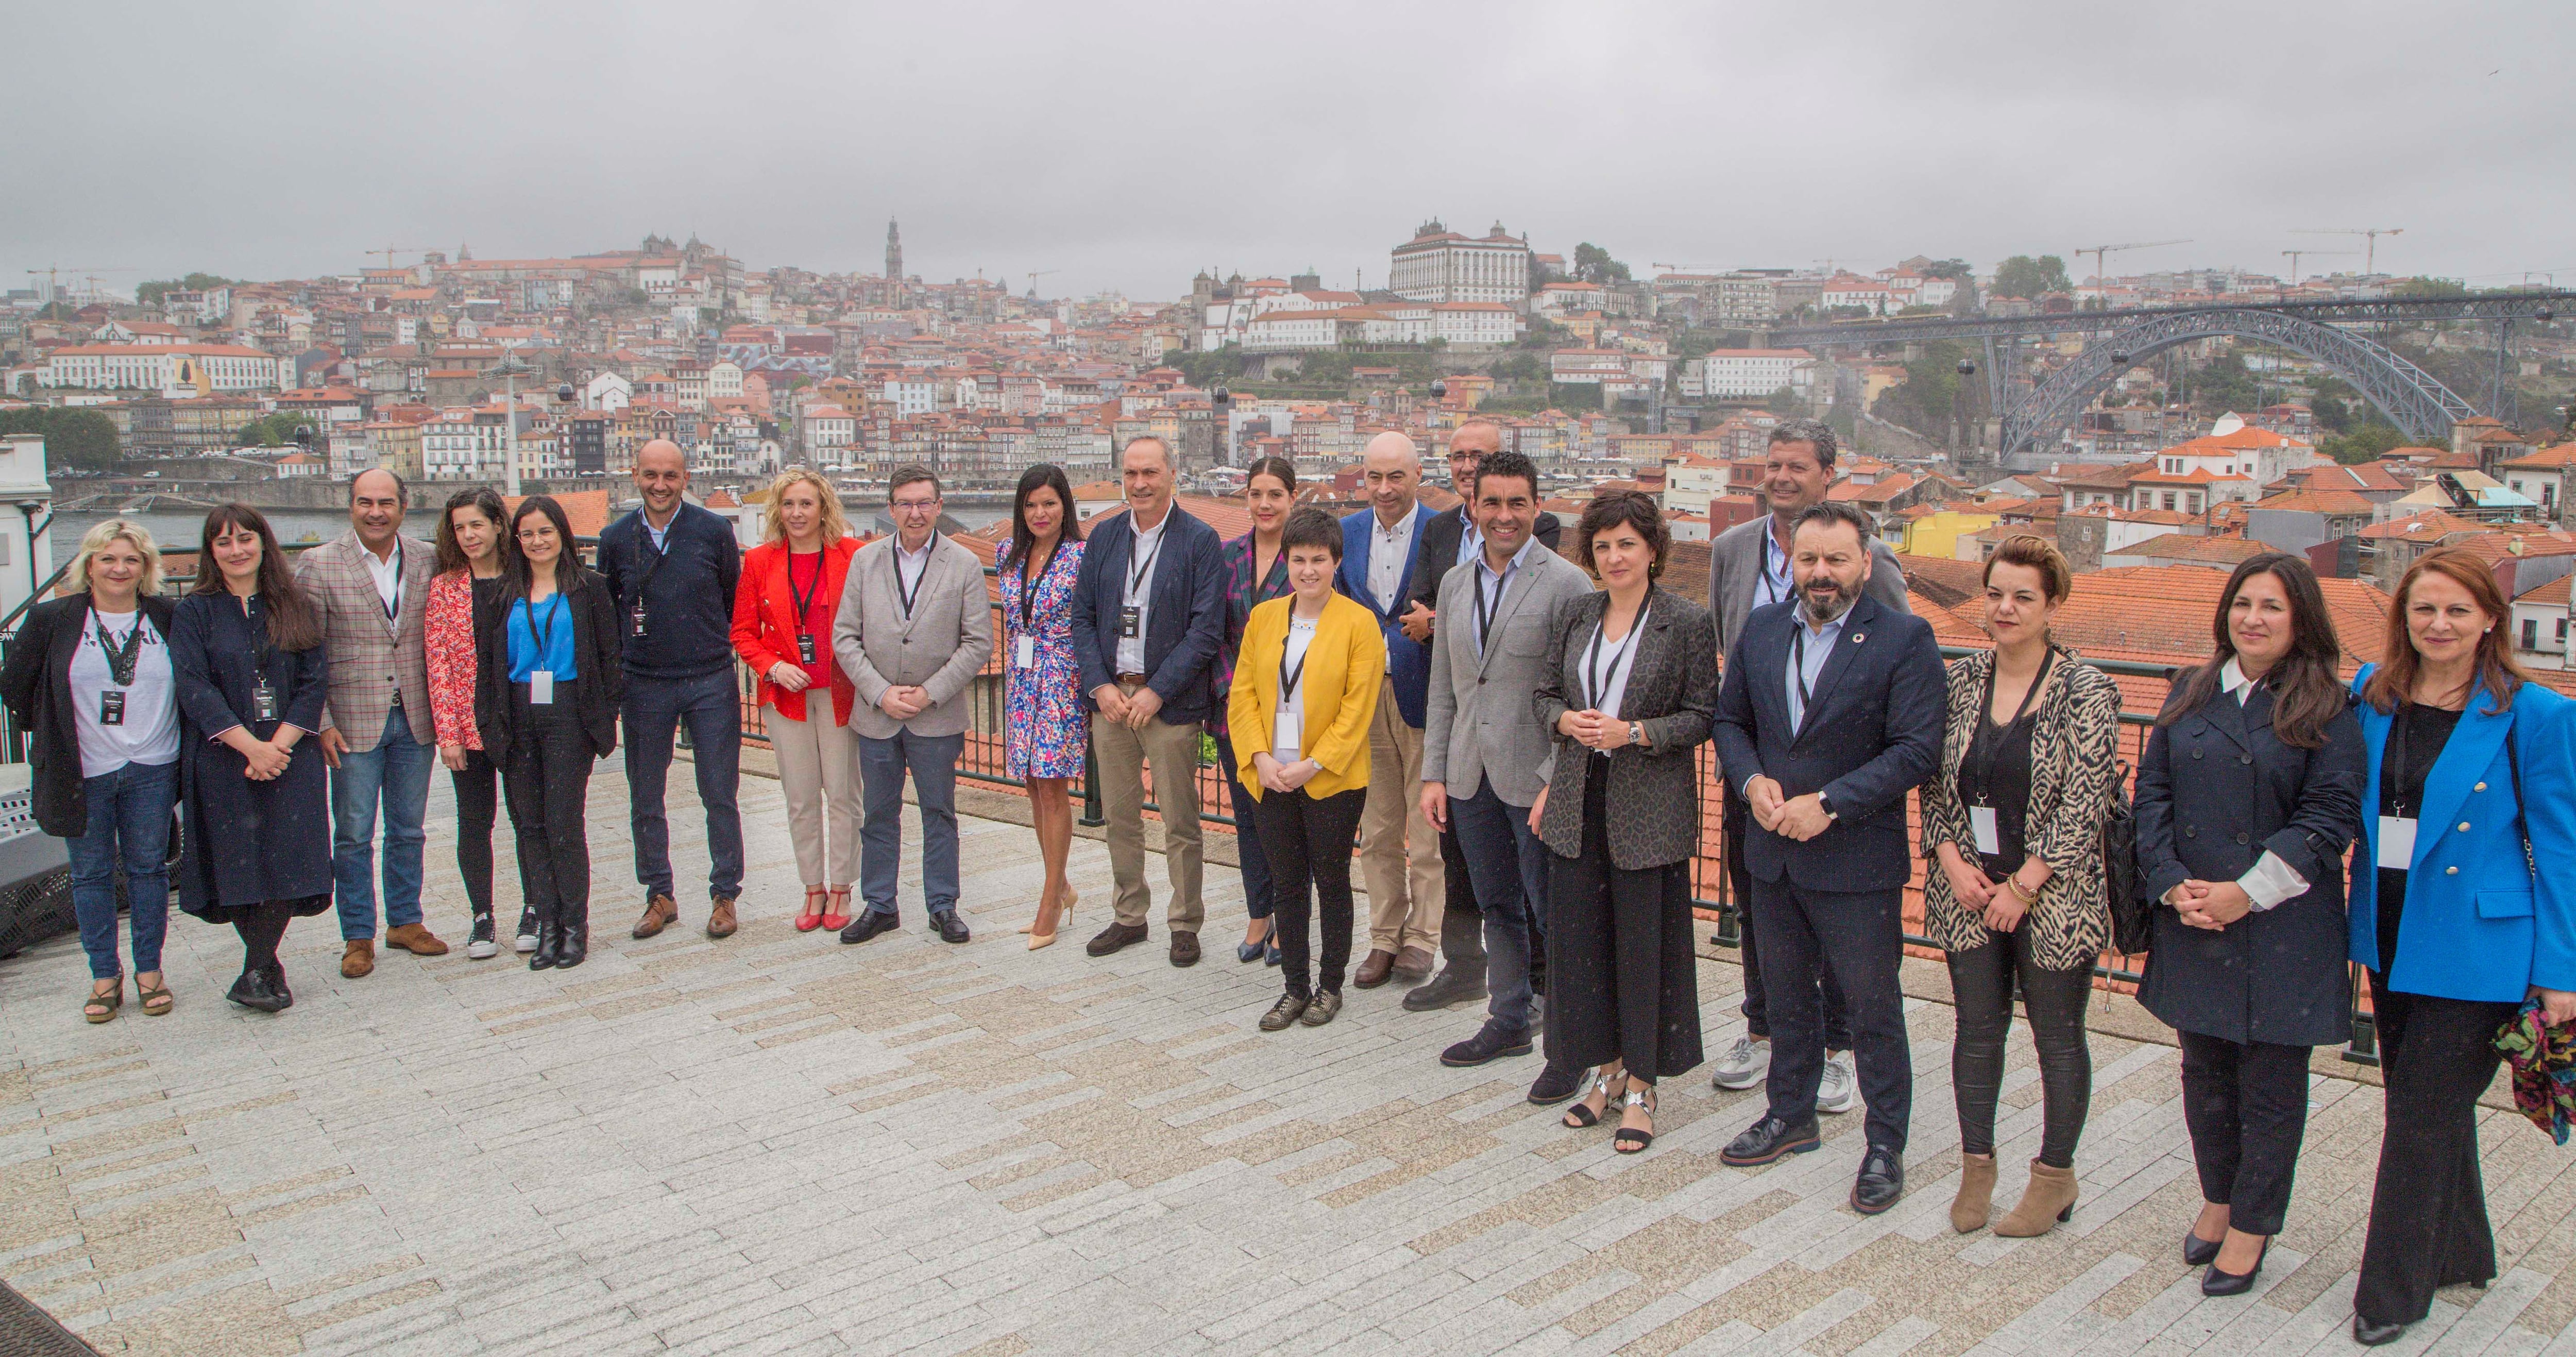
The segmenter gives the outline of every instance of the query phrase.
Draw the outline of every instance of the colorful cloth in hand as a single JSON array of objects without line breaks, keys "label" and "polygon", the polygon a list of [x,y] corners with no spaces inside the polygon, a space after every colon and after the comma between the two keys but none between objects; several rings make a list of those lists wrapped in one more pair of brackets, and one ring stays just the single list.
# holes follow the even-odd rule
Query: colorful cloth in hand
[{"label": "colorful cloth in hand", "polygon": [[2569,1140],[2571,1123],[2576,1123],[2576,1021],[2551,1027],[2537,999],[2527,1000],[2517,1017],[2499,1029],[2495,1042],[2512,1074],[2512,1084],[2516,1108],[2562,1146]]}]

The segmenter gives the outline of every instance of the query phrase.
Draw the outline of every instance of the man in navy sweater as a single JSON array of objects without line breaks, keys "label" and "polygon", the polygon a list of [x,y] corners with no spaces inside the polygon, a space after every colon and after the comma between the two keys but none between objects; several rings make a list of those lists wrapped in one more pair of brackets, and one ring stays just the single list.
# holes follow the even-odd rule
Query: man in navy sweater
[{"label": "man in navy sweater", "polygon": [[738,803],[741,720],[730,632],[741,554],[730,523],[682,497],[690,477],[684,453],[674,442],[656,438],[638,450],[633,476],[644,504],[602,531],[597,562],[618,604],[624,639],[626,767],[638,880],[647,888],[648,902],[632,933],[638,939],[653,937],[678,918],[665,809],[665,788],[678,722],[688,722],[697,788],[706,817],[712,904],[706,934],[719,939],[735,933],[744,859]]}]

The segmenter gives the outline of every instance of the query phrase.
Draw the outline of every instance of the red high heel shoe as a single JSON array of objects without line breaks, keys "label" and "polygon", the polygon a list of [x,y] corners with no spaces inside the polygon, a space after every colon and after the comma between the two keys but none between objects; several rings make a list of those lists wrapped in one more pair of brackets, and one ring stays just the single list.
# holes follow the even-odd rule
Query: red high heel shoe
[{"label": "red high heel shoe", "polygon": [[829,889],[829,902],[821,919],[822,928],[836,932],[847,926],[850,921],[848,903],[850,892],[847,886],[836,886]]},{"label": "red high heel shoe", "polygon": [[804,904],[793,925],[799,932],[808,932],[827,925],[828,919],[817,907],[817,901],[826,895],[823,888],[808,886],[805,892]]}]

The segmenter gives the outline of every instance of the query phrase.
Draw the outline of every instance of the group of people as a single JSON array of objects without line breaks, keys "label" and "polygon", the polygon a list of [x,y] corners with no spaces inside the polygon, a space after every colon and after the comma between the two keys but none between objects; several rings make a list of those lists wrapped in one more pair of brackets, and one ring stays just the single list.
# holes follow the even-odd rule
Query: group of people
[{"label": "group of people", "polygon": [[[2184,1105],[2205,1204],[2180,1245],[2211,1295],[2248,1290],[2288,1209],[2312,1050],[2344,1036],[2350,961],[2366,968],[2388,1082],[2388,1121],[2354,1334],[2385,1343],[2426,1314],[2433,1288],[2495,1275],[2476,1157],[2475,1102],[2496,1071],[2495,1030],[2532,1000],[2552,1023],[2576,1020],[2576,898],[2534,864],[2576,852],[2576,708],[2517,668],[2493,574],[2466,553],[2428,552],[2400,582],[2379,663],[2342,683],[2336,634],[2307,561],[2270,552],[2238,566],[2221,595],[2209,661],[2179,679],[2140,757],[2127,861],[2118,685],[2050,635],[2073,576],[2052,542],[2009,537],[1984,567],[1989,648],[1946,665],[1866,515],[1827,496],[1838,450],[1828,426],[1791,419],[1771,433],[1760,516],[1715,540],[1706,604],[1663,586],[1672,540],[1651,496],[1602,493],[1571,528],[1541,509],[1538,471],[1481,420],[1451,438],[1455,511],[1428,508],[1412,441],[1390,432],[1365,450],[1366,507],[1344,518],[1299,503],[1295,467],[1269,458],[1248,468],[1250,531],[1229,541],[1178,504],[1172,451],[1149,435],[1121,449],[1125,510],[1082,525],[1059,467],[1028,470],[993,574],[943,533],[939,478],[907,466],[888,483],[893,533],[859,546],[828,481],[798,469],[772,486],[763,544],[742,553],[728,522],[688,502],[681,450],[648,443],[634,471],[643,506],[607,527],[587,568],[561,505],[467,489],[448,500],[432,546],[401,535],[408,490],[386,470],[351,483],[351,532],[288,563],[258,512],[235,504],[208,514],[191,591],[167,600],[151,535],[119,519],[86,534],[64,595],[31,609],[0,686],[30,743],[36,818],[71,844],[75,906],[95,980],[83,1013],[107,1022],[124,1003],[116,924],[121,870],[142,1012],[174,1006],[160,963],[175,804],[180,908],[242,936],[234,1003],[274,1012],[293,1002],[276,949],[290,919],[338,906],[347,978],[373,970],[380,878],[387,946],[429,957],[448,950],[421,919],[422,823],[432,758],[452,773],[473,958],[498,953],[490,836],[505,802],[517,837],[522,906],[513,944],[534,969],[581,965],[589,947],[588,775],[624,736],[643,940],[679,921],[663,787],[684,722],[707,824],[711,938],[735,932],[742,879],[736,659],[754,673],[804,892],[794,925],[860,944],[895,929],[906,784],[922,818],[922,900],[934,935],[964,944],[955,788],[974,682],[999,647],[1009,776],[1025,781],[1044,871],[1026,946],[1051,946],[1072,912],[1070,782],[1095,762],[1115,889],[1093,957],[1148,939],[1147,806],[1160,814],[1169,962],[1196,965],[1204,916],[1199,766],[1210,740],[1236,823],[1248,921],[1234,958],[1282,972],[1262,1031],[1331,1023],[1345,991],[1404,980],[1409,1011],[1484,1002],[1479,1028],[1440,1055],[1460,1067],[1545,1051],[1528,1098],[1636,1153],[1653,1143],[1657,1086],[1703,1064],[1690,872],[1703,833],[1698,746],[1714,744],[1731,893],[1743,909],[1744,1036],[1714,1062],[1719,1089],[1766,1088],[1762,1113],[1721,1155],[1749,1166],[1820,1148],[1818,1114],[1868,1106],[1852,1207],[1881,1213],[1902,1196],[1912,1077],[1900,984],[1902,893],[1921,854],[1929,925],[1956,995],[1952,1072],[1963,1160],[1952,1225],[2032,1237],[2071,1217],[2091,1082],[2085,1015],[2118,881],[2155,900],[2141,1002],[2181,1033]],[[2019,1204],[1996,1217],[1995,1119],[2016,992],[2039,1048],[2042,1133]],[[1369,897],[1368,948],[1354,969],[1353,839]]]}]

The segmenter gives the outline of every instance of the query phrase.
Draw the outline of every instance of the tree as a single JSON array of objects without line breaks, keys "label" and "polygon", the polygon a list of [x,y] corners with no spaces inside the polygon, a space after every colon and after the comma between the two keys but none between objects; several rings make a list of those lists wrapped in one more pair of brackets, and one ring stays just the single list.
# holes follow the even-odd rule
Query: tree
[{"label": "tree", "polygon": [[238,281],[210,273],[192,272],[179,279],[147,281],[136,287],[137,304],[147,307],[158,307],[166,294],[173,291],[199,291],[233,285]]},{"label": "tree", "polygon": [[1922,270],[1923,276],[1930,278],[1944,278],[1966,283],[1973,279],[1973,270],[1967,262],[1961,259],[1954,258],[1935,261]]},{"label": "tree", "polygon": [[237,446],[280,447],[293,440],[294,433],[300,427],[312,427],[312,416],[299,411],[277,411],[245,424],[236,432],[235,441]]},{"label": "tree", "polygon": [[2061,257],[2053,255],[2034,257],[2015,255],[2004,260],[1997,268],[1994,289],[1995,295],[2025,298],[2035,298],[2050,292],[2072,292],[2072,285]]},{"label": "tree", "polygon": [[1764,401],[1765,409],[1772,413],[1784,416],[1797,416],[1807,413],[1807,402],[1796,394],[1790,386],[1783,386],[1771,393]]},{"label": "tree", "polygon": [[50,465],[88,471],[113,470],[122,455],[113,421],[100,411],[84,409],[31,407],[0,413],[0,433],[36,433],[45,437],[47,461]]},{"label": "tree", "polygon": [[2331,436],[2320,442],[2319,449],[2339,463],[2356,464],[2372,461],[2393,448],[2405,445],[2408,440],[2395,426],[2378,420],[2374,414],[2373,420],[2362,424],[2348,435]]},{"label": "tree", "polygon": [[2214,359],[2199,370],[2191,383],[2195,407],[2211,414],[2232,410],[2251,410],[2258,404],[2260,397],[2256,380],[2239,355],[2228,353]]},{"label": "tree", "polygon": [[1611,258],[1607,250],[1588,242],[1578,244],[1573,257],[1575,277],[1581,281],[1605,286],[1630,280],[1631,275],[1629,267]]},{"label": "tree", "polygon": [[2398,300],[2451,300],[2464,298],[2470,294],[2464,284],[2451,280],[2418,276],[2401,281],[2392,287],[2390,295]]}]

